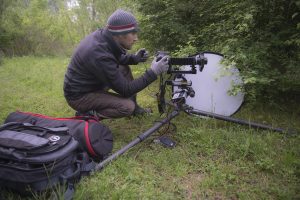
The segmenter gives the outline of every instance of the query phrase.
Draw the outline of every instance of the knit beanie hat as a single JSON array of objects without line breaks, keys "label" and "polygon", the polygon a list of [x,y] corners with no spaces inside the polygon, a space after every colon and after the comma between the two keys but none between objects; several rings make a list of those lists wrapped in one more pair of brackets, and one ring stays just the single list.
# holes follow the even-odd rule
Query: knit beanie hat
[{"label": "knit beanie hat", "polygon": [[137,32],[138,30],[138,26],[137,22],[135,18],[132,14],[121,9],[118,9],[109,17],[107,23],[107,27],[108,31],[112,33],[113,35],[124,34],[131,32]]}]

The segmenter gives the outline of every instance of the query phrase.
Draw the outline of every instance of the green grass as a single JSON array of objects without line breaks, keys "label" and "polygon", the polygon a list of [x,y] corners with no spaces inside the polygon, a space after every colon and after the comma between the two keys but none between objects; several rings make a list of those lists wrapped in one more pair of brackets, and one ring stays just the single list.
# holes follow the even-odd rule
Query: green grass
[{"label": "green grass", "polygon": [[[300,136],[292,137],[270,131],[250,129],[244,126],[212,119],[206,119],[190,116],[182,113],[171,122],[176,125],[176,132],[170,127],[168,133],[177,143],[176,149],[168,149],[152,142],[158,133],[139,144],[102,170],[82,179],[76,187],[75,199],[208,199],[299,199],[300,177]],[[66,103],[63,96],[62,88],[64,73],[69,59],[53,57],[22,57],[18,58],[5,59],[0,67],[0,83],[1,87],[0,104],[0,121],[3,122],[9,113],[18,110],[39,113],[55,117],[70,117],[75,113]],[[154,115],[136,118],[127,118],[102,121],[111,128],[114,135],[114,152],[152,126],[154,122],[160,118],[156,106],[155,94],[157,89],[157,82],[138,94],[138,100],[144,107],[151,107],[154,111]],[[300,130],[300,112],[299,103],[286,102],[281,105],[256,104],[256,105],[245,104],[235,116],[242,118],[285,128],[295,128]],[[144,71],[146,66],[133,66],[134,75],[137,76]],[[4,193],[7,199],[21,199],[16,194]],[[45,195],[34,199],[48,199]]]}]

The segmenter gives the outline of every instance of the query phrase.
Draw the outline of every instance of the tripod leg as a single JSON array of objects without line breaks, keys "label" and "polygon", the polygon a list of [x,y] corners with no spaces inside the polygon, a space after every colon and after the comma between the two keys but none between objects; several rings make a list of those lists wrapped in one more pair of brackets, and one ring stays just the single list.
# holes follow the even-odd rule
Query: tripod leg
[{"label": "tripod leg", "polygon": [[147,138],[161,127],[179,114],[180,111],[178,110],[174,110],[174,111],[167,116],[167,117],[160,121],[155,123],[152,127],[145,132],[139,135],[139,136],[124,147],[119,150],[110,156],[108,157],[100,163],[96,165],[95,170],[97,171],[102,169],[103,168],[112,161],[116,159],[119,156],[123,154],[131,148],[141,142]]},{"label": "tripod leg", "polygon": [[253,128],[257,128],[270,130],[282,133],[287,133],[293,135],[293,134],[297,134],[295,130],[284,129],[280,128],[276,128],[269,125],[266,125],[248,121],[231,117],[221,115],[204,111],[198,110],[190,110],[186,112],[193,114],[214,118],[217,119],[231,122],[239,124],[248,126]]}]

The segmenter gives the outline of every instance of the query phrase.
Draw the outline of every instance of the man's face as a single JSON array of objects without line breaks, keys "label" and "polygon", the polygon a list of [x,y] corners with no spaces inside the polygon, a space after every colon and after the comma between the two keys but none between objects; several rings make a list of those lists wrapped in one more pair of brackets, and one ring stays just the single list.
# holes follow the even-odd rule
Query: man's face
[{"label": "man's face", "polygon": [[117,36],[117,40],[118,42],[124,49],[131,50],[133,45],[134,45],[134,44],[138,39],[137,33],[135,32],[130,32],[132,33],[128,33],[124,35],[121,35]]}]

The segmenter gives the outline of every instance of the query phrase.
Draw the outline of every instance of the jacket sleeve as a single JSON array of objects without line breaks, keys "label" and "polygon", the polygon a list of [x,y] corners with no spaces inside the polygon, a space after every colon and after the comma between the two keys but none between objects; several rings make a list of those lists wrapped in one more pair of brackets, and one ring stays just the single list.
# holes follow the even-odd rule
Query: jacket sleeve
[{"label": "jacket sleeve", "polygon": [[[95,75],[99,78],[105,77],[106,82],[107,80],[107,85],[120,95],[124,97],[129,97],[139,92],[149,85],[150,84],[157,79],[157,77],[155,73],[150,69],[146,70],[147,71],[138,78],[131,81],[128,80],[124,77],[119,69],[119,66],[116,61],[112,58],[102,58],[97,61],[97,65],[95,66],[93,72],[94,70]],[[101,71],[97,70],[101,68],[102,69]]]},{"label": "jacket sleeve", "polygon": [[136,58],[134,54],[121,54],[120,58],[119,59],[119,63],[122,65],[137,65],[139,63]]}]

